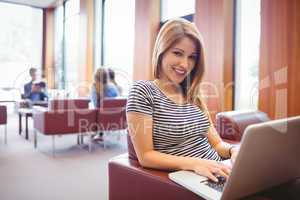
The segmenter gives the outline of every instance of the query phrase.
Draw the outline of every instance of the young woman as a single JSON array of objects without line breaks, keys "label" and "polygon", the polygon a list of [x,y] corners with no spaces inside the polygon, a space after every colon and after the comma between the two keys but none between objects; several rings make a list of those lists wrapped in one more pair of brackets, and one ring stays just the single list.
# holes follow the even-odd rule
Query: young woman
[{"label": "young woman", "polygon": [[91,99],[94,105],[94,107],[100,107],[100,103],[102,98],[109,97],[115,97],[119,96],[119,93],[117,88],[112,84],[107,84],[109,83],[108,78],[108,72],[106,68],[101,67],[97,69],[97,70],[94,77],[94,83],[91,90]]},{"label": "young woman", "polygon": [[139,161],[142,166],[151,168],[173,170],[191,170],[212,180],[217,181],[216,176],[222,176],[228,178],[231,168],[217,161],[231,157],[232,161],[236,156],[237,150],[221,140],[210,120],[209,114],[201,98],[199,87],[205,68],[203,43],[200,34],[194,24],[182,19],[174,19],[166,23],[161,29],[157,37],[154,49],[152,62],[154,69],[155,81],[139,81],[135,83],[130,92],[127,105],[127,117],[129,128],[129,132]]}]

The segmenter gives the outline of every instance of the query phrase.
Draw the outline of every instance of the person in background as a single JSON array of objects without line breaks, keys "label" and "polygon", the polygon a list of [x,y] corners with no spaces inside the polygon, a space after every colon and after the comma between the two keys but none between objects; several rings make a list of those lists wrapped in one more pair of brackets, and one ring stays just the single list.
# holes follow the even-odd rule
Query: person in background
[{"label": "person in background", "polygon": [[152,64],[154,71],[155,80],[151,81],[137,81],[131,88],[127,103],[127,121],[129,129],[129,133],[140,164],[144,167],[166,170],[191,170],[216,182],[218,182],[217,176],[228,177],[231,171],[231,167],[219,162],[225,159],[231,159],[233,163],[237,154],[237,148],[223,141],[216,131],[204,102],[201,97],[200,85],[205,69],[205,51],[201,35],[194,24],[184,19],[173,19],[164,24],[157,37],[152,58]]},{"label": "person in background", "polygon": [[110,84],[114,85],[117,89],[119,93],[120,96],[122,93],[122,89],[117,83],[115,80],[115,73],[113,69],[109,68],[108,69],[109,80],[109,84]]},{"label": "person in background", "polygon": [[29,72],[30,78],[31,76],[31,81],[24,85],[24,98],[27,99],[31,100],[33,102],[40,101],[44,101],[47,99],[46,88],[46,83],[42,81],[40,82],[37,81],[37,69],[35,68],[30,68]]},{"label": "person in background", "polygon": [[[109,76],[107,68],[101,67],[99,68],[98,68],[94,76],[94,82],[91,89],[91,98],[93,105],[95,108],[99,108],[101,103],[101,100],[106,97],[115,97],[119,96],[119,94],[118,90],[114,84],[110,83],[109,82]],[[103,132],[98,132],[92,136],[94,141],[103,141]]]},{"label": "person in background", "polygon": [[110,84],[109,82],[108,71],[106,68],[101,67],[97,69],[97,70],[94,77],[94,82],[91,89],[91,99],[94,106],[95,107],[100,107],[100,103],[102,98],[109,97],[115,97],[119,96],[119,92],[117,88],[114,84]]}]

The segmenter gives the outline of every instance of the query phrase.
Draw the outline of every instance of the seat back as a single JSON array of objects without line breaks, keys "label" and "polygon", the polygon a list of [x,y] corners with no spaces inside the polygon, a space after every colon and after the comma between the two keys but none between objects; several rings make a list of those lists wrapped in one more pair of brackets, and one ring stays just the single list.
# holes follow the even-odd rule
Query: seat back
[{"label": "seat back", "polygon": [[101,105],[99,109],[98,110],[97,120],[98,126],[98,130],[101,131],[110,131],[123,130],[127,128],[126,111],[126,106],[127,100],[124,98],[104,98],[100,104]]},{"label": "seat back", "polygon": [[97,130],[97,125],[96,121],[98,109],[73,109],[71,110],[54,110],[42,112],[36,112],[33,117],[34,119],[34,128],[40,132],[46,135],[52,135],[71,134],[76,133],[93,132]]},{"label": "seat back", "polygon": [[0,124],[7,124],[7,107],[2,105],[0,105]]},{"label": "seat back", "polygon": [[49,105],[49,110],[53,110],[70,109],[87,109],[89,106],[89,99],[53,99],[55,100],[50,100]]},{"label": "seat back", "polygon": [[220,134],[221,138],[236,141],[240,141],[244,132],[244,131],[248,125],[264,122],[270,120],[267,115],[266,113],[259,111],[230,111],[226,112],[222,112],[217,114],[216,117],[216,128],[218,133]]},{"label": "seat back", "polygon": [[100,105],[100,109],[101,107],[104,108],[114,108],[114,109],[118,108],[122,109],[126,109],[127,99],[125,98],[121,98],[121,97],[119,98],[105,98],[101,101]]}]

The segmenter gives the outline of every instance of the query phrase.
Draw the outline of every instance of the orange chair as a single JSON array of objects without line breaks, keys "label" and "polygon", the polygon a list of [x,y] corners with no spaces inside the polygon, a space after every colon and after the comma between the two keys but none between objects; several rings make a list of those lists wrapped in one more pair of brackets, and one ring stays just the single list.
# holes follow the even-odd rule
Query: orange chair
[{"label": "orange chair", "polygon": [[5,125],[5,137],[4,141],[6,145],[7,143],[7,107],[5,106],[0,105],[0,125]]}]

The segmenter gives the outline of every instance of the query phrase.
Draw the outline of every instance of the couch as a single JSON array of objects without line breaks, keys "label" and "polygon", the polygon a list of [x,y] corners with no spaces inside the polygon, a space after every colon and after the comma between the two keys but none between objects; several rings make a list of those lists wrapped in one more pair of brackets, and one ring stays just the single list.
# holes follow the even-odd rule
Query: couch
[{"label": "couch", "polygon": [[[162,199],[183,200],[181,199],[198,200],[202,198],[175,183],[168,178],[168,171],[149,169],[143,168],[139,163],[129,136],[128,138],[128,153],[115,157],[110,160],[108,165],[109,181],[109,200],[151,200],[155,199],[158,200]],[[248,111],[246,112],[234,111],[229,112],[219,113],[216,118],[216,127],[219,132],[218,133],[228,142],[236,145],[239,141],[245,128],[250,124],[263,122],[269,120],[269,119],[265,113],[258,111]]]},{"label": "couch", "polygon": [[4,125],[5,129],[4,136],[4,143],[7,144],[7,107],[2,105],[0,105],[0,125]]},{"label": "couch", "polygon": [[127,100],[124,98],[106,98],[101,103],[101,108],[87,108],[88,104],[84,101],[79,102],[64,100],[50,102],[49,108],[36,108],[33,116],[34,124],[34,147],[37,148],[38,133],[52,137],[52,154],[55,155],[55,136],[71,134],[75,134],[79,136],[77,141],[80,145],[79,139],[83,141],[83,135],[89,136],[89,152],[92,148],[92,135],[99,131],[113,131],[127,129],[125,108]]}]

